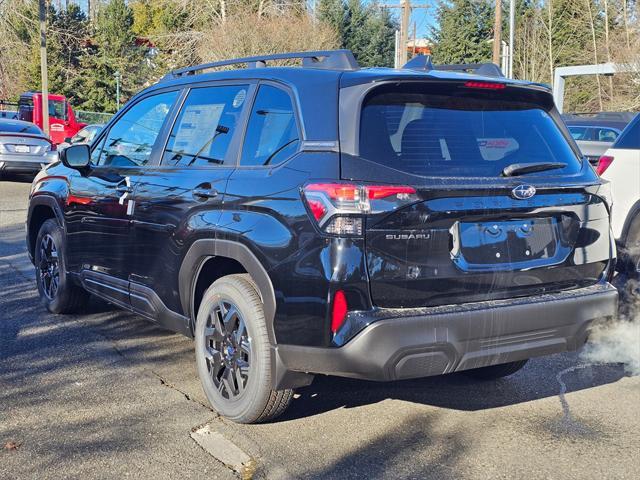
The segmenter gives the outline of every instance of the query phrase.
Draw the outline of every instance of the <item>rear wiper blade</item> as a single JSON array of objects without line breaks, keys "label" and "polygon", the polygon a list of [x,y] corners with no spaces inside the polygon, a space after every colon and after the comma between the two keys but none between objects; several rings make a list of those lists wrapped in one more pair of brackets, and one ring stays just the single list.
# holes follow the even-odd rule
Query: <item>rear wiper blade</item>
[{"label": "rear wiper blade", "polygon": [[560,162],[534,162],[532,163],[516,163],[509,165],[502,170],[502,176],[515,176],[528,173],[544,171],[565,168],[568,164]]}]

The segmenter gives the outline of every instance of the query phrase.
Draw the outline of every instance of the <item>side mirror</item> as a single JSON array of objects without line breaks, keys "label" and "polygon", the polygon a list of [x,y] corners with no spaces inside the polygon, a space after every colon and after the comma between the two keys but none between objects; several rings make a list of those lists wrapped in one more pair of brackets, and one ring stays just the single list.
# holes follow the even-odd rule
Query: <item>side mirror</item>
[{"label": "side mirror", "polygon": [[90,150],[88,145],[84,144],[75,144],[77,145],[72,145],[59,152],[62,163],[69,168],[80,170],[86,169],[90,163]]},{"label": "side mirror", "polygon": [[66,143],[71,144],[72,142],[72,137],[65,137],[64,139],[64,143]]}]

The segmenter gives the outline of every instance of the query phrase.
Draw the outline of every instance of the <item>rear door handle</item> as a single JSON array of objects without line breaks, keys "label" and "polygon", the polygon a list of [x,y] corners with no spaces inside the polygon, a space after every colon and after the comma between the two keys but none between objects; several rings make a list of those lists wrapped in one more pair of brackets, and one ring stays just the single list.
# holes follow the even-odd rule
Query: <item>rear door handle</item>
[{"label": "rear door handle", "polygon": [[192,190],[192,193],[193,197],[200,199],[211,199],[217,197],[219,193],[217,190],[210,188],[212,189],[200,188],[196,188]]}]

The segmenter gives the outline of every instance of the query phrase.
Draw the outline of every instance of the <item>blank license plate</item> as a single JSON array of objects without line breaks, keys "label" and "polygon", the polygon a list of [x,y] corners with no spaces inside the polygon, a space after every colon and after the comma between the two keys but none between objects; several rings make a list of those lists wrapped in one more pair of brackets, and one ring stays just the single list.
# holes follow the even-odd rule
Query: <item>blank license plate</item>
[{"label": "blank license plate", "polygon": [[30,151],[30,147],[26,145],[15,145],[15,151],[18,153],[29,153]]},{"label": "blank license plate", "polygon": [[521,262],[554,257],[557,247],[556,221],[553,217],[532,219],[474,223],[460,223],[460,240],[461,252],[466,260],[472,264],[482,264],[486,265],[515,262]]}]

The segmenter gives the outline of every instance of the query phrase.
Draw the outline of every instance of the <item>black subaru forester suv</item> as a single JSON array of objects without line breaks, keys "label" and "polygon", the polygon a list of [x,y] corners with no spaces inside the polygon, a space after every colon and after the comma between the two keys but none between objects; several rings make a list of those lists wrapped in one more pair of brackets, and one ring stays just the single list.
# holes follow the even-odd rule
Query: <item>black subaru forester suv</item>
[{"label": "black subaru forester suv", "polygon": [[[505,78],[494,65],[432,65],[427,57],[418,57],[401,69],[360,69],[349,51],[327,51],[245,58],[177,70],[133,98],[90,145],[76,145],[61,152],[60,161],[40,173],[32,184],[27,224],[28,248],[36,268],[38,289],[47,308],[54,313],[77,312],[91,294],[195,339],[197,366],[207,398],[219,413],[237,422],[264,422],[281,414],[291,401],[294,388],[309,385],[315,373],[385,381],[465,371],[476,378],[497,378],[516,372],[531,357],[578,349],[586,340],[592,322],[615,314],[618,293],[609,283],[616,253],[610,232],[608,190],[579,151],[560,118],[547,86]],[[269,66],[275,59],[301,65]]]}]

